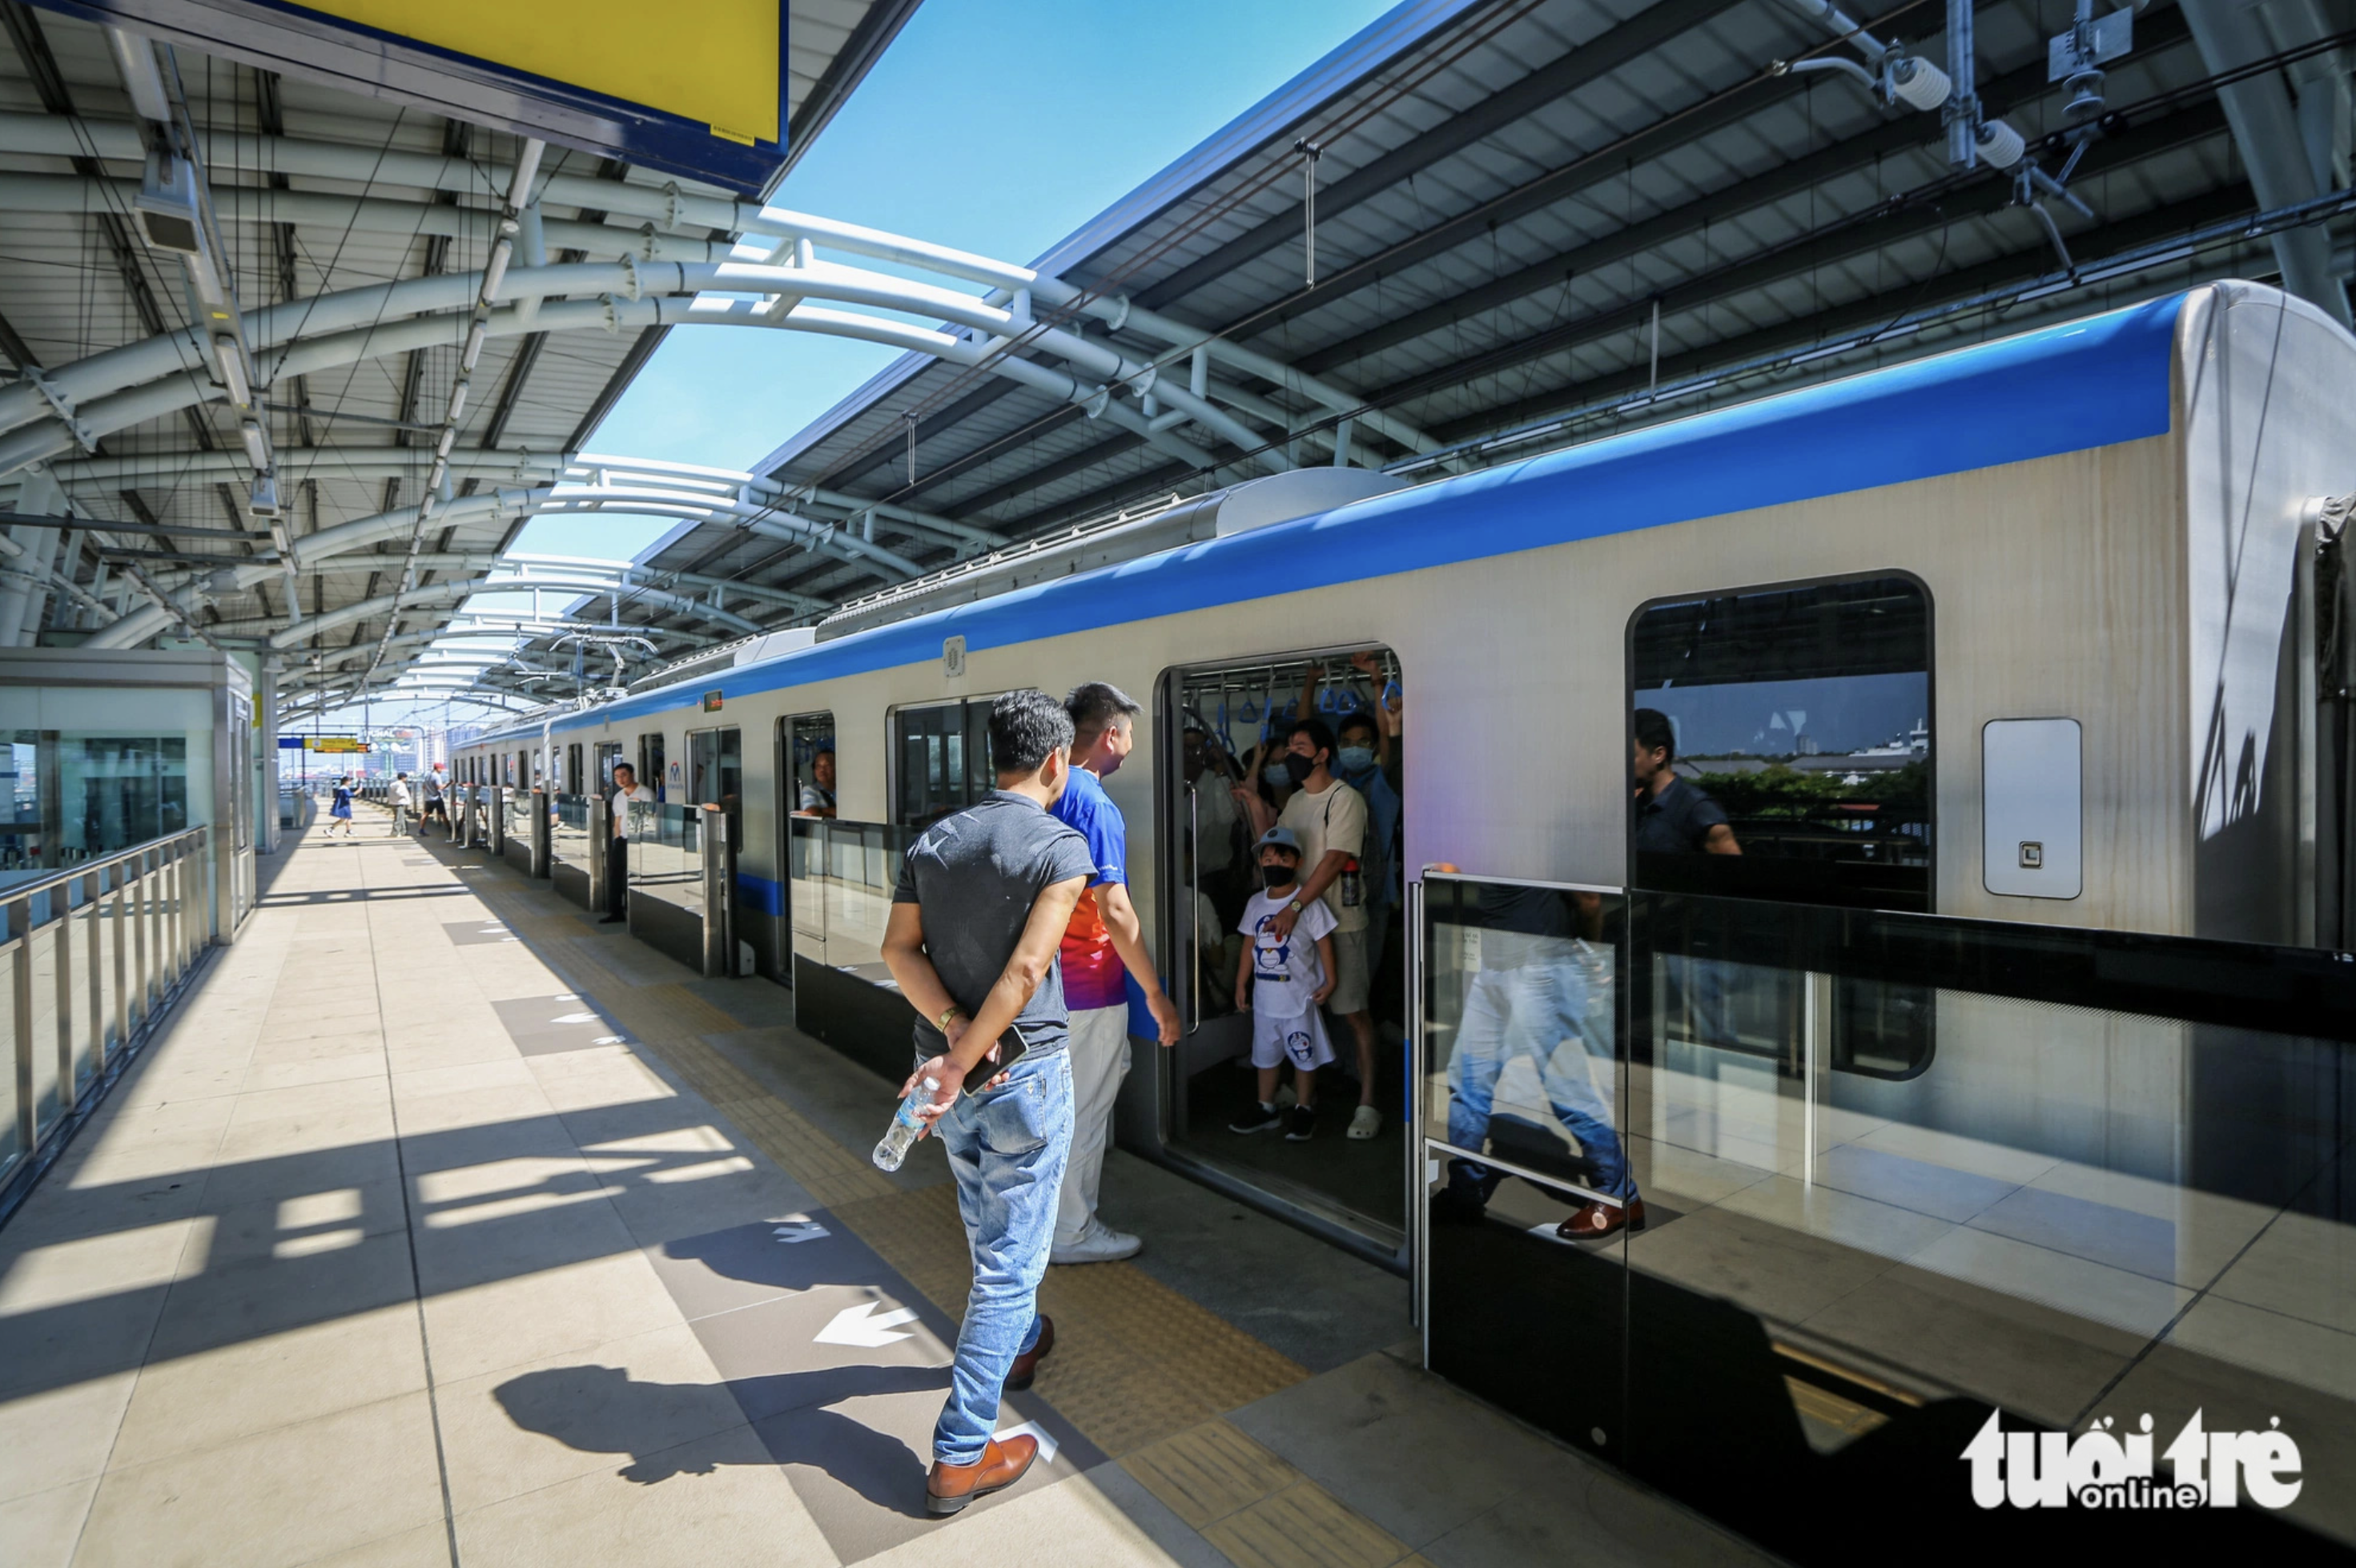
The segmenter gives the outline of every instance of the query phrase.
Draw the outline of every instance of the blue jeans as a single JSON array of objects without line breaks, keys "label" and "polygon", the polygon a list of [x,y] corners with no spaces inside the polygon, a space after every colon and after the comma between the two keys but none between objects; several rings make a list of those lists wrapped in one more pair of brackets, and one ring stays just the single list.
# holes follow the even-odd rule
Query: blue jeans
[{"label": "blue jeans", "polygon": [[[1618,1199],[1635,1196],[1609,1097],[1613,1080],[1613,998],[1607,972],[1591,977],[1574,961],[1547,957],[1514,969],[1479,971],[1472,978],[1450,1067],[1449,1142],[1475,1154],[1485,1144],[1497,1079],[1506,1065],[1518,1055],[1531,1058],[1556,1116],[1577,1139],[1594,1170],[1596,1189]],[[1601,1060],[1605,1089],[1600,1094],[1590,1073],[1590,1060]]]},{"label": "blue jeans", "polygon": [[956,1182],[960,1214],[969,1239],[974,1276],[957,1347],[950,1393],[936,1428],[933,1456],[942,1463],[969,1465],[980,1461],[995,1428],[1001,1391],[1016,1356],[1034,1346],[1041,1333],[1034,1295],[1048,1262],[1061,1185],[1071,1146],[1074,1120],[1072,1073],[1068,1053],[1059,1050],[1017,1063],[1001,1087],[962,1098],[936,1125]]}]

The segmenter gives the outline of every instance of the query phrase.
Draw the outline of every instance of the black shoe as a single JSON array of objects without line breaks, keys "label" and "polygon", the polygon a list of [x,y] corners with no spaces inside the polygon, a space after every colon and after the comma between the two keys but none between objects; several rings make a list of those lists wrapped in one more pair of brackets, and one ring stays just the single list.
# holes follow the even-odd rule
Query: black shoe
[{"label": "black shoe", "polygon": [[1233,1133],[1248,1134],[1272,1130],[1285,1123],[1285,1117],[1272,1106],[1256,1103],[1228,1124],[1228,1130]]},{"label": "black shoe", "polygon": [[1315,1134],[1316,1111],[1314,1105],[1295,1104],[1290,1114],[1290,1124],[1286,1135],[1286,1141],[1300,1142],[1309,1141]]}]

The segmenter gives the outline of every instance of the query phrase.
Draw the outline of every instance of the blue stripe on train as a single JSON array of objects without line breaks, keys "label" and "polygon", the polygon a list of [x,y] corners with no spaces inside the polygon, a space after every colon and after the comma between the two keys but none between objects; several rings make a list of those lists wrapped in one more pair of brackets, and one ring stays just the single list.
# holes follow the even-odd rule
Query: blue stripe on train
[{"label": "blue stripe on train", "polygon": [[[939,658],[943,638],[962,633],[970,650],[1679,522],[2053,456],[2166,434],[2170,421],[2170,360],[2182,295],[1741,404],[1262,529],[1063,578],[842,638],[691,683],[729,699]],[[672,710],[681,703],[684,687],[645,693],[553,725],[560,732]]]},{"label": "blue stripe on train", "polygon": [[785,911],[781,883],[739,870],[735,877],[735,887],[738,899],[743,906],[773,917],[779,916]]}]

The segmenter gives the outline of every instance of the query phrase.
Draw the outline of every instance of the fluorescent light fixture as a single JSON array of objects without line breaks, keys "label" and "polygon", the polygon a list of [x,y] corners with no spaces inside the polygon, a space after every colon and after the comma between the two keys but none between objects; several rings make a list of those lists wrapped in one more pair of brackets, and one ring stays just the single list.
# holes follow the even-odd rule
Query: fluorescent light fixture
[{"label": "fluorescent light fixture", "polygon": [[112,26],[103,29],[120,75],[134,111],[145,120],[167,124],[171,118],[171,106],[152,43],[147,38]]},{"label": "fluorescent light fixture", "polygon": [[462,355],[462,369],[470,373],[477,365],[484,346],[487,335],[486,322],[477,319],[473,325],[467,337]]},{"label": "fluorescent light fixture", "polygon": [[252,407],[252,386],[245,371],[242,354],[236,338],[223,334],[213,337],[212,347],[220,381],[228,392],[233,404],[240,408]]},{"label": "fluorescent light fixture", "polygon": [[266,431],[258,422],[250,419],[241,423],[240,431],[250,462],[258,474],[266,472],[272,467]]}]

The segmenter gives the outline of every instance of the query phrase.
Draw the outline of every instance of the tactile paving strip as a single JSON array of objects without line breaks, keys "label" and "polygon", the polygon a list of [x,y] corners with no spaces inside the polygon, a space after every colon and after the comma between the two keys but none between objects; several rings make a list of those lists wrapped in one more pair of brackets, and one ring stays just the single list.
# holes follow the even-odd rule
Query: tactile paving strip
[{"label": "tactile paving strip", "polygon": [[[1057,1348],[1041,1367],[1036,1391],[1107,1454],[1119,1456],[1302,1380],[1307,1369],[1131,1265],[1108,1263],[1050,1270],[1040,1290],[1040,1307],[1058,1324]],[[833,1208],[876,1251],[953,1318],[961,1318],[970,1275],[952,1187],[943,1184]]]},{"label": "tactile paving strip", "polygon": [[1396,1538],[1351,1510],[1279,1456],[1224,1420],[1213,1419],[1120,1459],[1121,1467],[1241,1568],[1408,1568],[1426,1563]]}]

